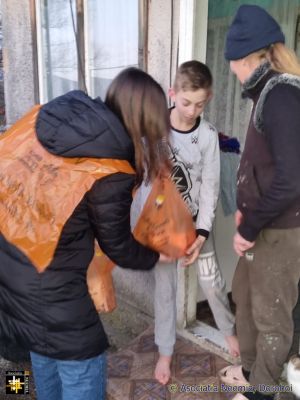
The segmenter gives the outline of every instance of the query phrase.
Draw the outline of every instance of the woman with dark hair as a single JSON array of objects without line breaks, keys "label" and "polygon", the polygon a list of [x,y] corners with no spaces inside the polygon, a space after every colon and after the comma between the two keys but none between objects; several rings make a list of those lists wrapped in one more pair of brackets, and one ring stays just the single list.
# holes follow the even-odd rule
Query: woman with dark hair
[{"label": "woman with dark hair", "polygon": [[[169,168],[168,151],[169,121],[166,120],[165,107],[166,100],[161,88],[150,76],[135,68],[128,68],[122,72],[114,79],[109,88],[106,97],[105,103],[118,117],[126,128],[129,133],[135,149],[135,158],[136,184],[140,185],[145,175],[148,180],[153,179],[161,171],[162,163]],[[159,110],[163,111],[158,119]]]},{"label": "woman with dark hair", "polygon": [[[42,106],[37,116],[35,128],[38,146],[67,163],[73,160],[92,160],[100,165],[103,160],[119,160],[127,165],[125,172],[117,171],[96,180],[80,199],[63,225],[52,260],[40,274],[21,249],[2,233],[0,237],[0,337],[23,346],[30,351],[38,400],[97,400],[105,398],[106,361],[105,354],[108,342],[96,309],[89,294],[86,279],[87,270],[94,253],[94,238],[98,241],[101,248],[110,259],[121,267],[145,270],[153,268],[157,261],[169,261],[168,257],[151,250],[135,240],[130,230],[130,210],[133,188],[140,184],[145,171],[150,180],[157,176],[161,168],[169,168],[166,146],[169,130],[169,118],[165,95],[159,84],[146,73],[132,67],[120,73],[111,84],[104,104],[99,98],[93,100],[81,91],[73,91],[57,98]],[[32,173],[39,169],[40,158],[30,159],[35,152],[31,152],[30,157],[19,163],[9,177],[11,183],[15,175],[21,175],[24,168],[32,168]],[[43,206],[43,210],[63,206],[65,199],[56,194]],[[30,179],[22,183],[35,193],[42,182],[47,187],[47,181],[34,183]],[[5,166],[2,162],[1,171],[5,180]],[[68,197],[77,196],[72,191]],[[60,185],[69,185],[62,181]]]},{"label": "woman with dark hair", "polygon": [[241,5],[237,12],[227,34],[225,50],[225,58],[230,61],[230,67],[243,86],[243,96],[253,100],[253,109],[238,173],[237,194],[238,210],[236,214],[237,232],[234,237],[234,249],[240,257],[234,277],[232,286],[233,298],[236,304],[236,321],[242,365],[228,367],[221,371],[221,379],[227,383],[244,385],[246,392],[235,395],[234,400],[250,399],[261,400],[273,398],[276,392],[284,391],[278,385],[279,379],[291,348],[294,330],[293,313],[298,297],[298,284],[300,277],[300,182],[299,178],[300,160],[300,65],[294,52],[285,46],[285,38],[278,23],[262,8],[254,5]]}]

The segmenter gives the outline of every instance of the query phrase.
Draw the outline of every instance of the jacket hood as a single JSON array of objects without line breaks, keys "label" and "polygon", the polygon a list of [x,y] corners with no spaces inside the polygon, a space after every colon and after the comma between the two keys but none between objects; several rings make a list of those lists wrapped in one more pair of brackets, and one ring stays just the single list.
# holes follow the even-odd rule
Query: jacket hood
[{"label": "jacket hood", "polygon": [[75,90],[56,98],[42,106],[37,119],[36,126],[37,136],[40,142],[50,153],[65,157],[84,157],[107,158],[122,159],[127,160],[133,164],[134,160],[134,149],[133,142],[120,121],[99,98],[92,99],[82,91]]}]

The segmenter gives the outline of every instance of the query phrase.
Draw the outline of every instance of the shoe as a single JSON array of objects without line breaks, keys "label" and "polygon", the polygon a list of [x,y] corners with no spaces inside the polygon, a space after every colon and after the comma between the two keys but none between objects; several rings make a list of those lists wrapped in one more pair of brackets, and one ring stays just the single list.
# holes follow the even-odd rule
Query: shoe
[{"label": "shoe", "polygon": [[288,363],[287,370],[287,379],[289,384],[291,385],[293,393],[300,398],[300,356],[295,355],[290,358],[290,359]]},{"label": "shoe", "polygon": [[[218,374],[221,381],[226,384],[230,386],[249,386],[250,384],[246,379],[243,374],[241,365],[230,365],[220,370]],[[245,398],[245,396],[242,397]]]}]

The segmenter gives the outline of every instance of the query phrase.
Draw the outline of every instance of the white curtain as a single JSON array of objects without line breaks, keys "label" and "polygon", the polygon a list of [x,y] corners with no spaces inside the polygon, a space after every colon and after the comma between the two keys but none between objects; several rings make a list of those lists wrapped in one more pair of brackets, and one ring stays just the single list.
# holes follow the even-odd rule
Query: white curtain
[{"label": "white curtain", "polygon": [[87,0],[87,36],[86,40],[88,56],[88,84],[91,96],[99,96],[104,97],[108,86],[111,81],[120,71],[129,66],[138,66],[139,17],[138,12],[138,0]]},{"label": "white curtain", "polygon": [[279,22],[286,37],[286,43],[288,47],[294,48],[295,34],[300,2],[299,0],[276,0],[254,1],[218,0],[210,0],[209,4],[207,50],[207,63],[212,72],[214,80],[214,96],[207,109],[206,116],[217,128],[220,132],[224,132],[227,135],[237,137],[243,147],[249,119],[251,111],[251,102],[241,98],[241,88],[238,81],[229,70],[229,63],[224,60],[224,46],[226,33],[236,11],[241,4],[246,3],[256,4],[266,8],[269,13]]},{"label": "white curtain", "polygon": [[[139,22],[139,0],[85,0],[85,29],[84,36],[86,55],[87,59],[85,77],[90,95],[104,97],[108,86],[111,81],[120,71],[128,66],[138,66]],[[70,90],[78,88],[78,81],[79,69],[75,36],[76,30],[76,0],[39,0],[41,23],[41,57],[43,78],[42,82],[43,90],[43,100],[47,101]]]}]

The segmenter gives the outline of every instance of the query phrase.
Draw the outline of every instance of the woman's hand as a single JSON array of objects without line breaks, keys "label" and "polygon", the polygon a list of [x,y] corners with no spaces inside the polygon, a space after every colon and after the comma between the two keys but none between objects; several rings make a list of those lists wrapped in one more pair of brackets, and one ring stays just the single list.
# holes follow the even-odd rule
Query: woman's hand
[{"label": "woman's hand", "polygon": [[237,232],[234,237],[233,240],[233,246],[236,253],[240,256],[244,256],[244,252],[253,247],[255,243],[256,242],[250,242],[245,239]]},{"label": "woman's hand", "polygon": [[199,235],[191,246],[187,249],[186,254],[183,260],[182,265],[185,266],[191,265],[198,257],[205,241],[207,239],[203,236]]},{"label": "woman's hand", "polygon": [[243,217],[242,213],[240,212],[242,211],[237,210],[235,213],[235,224],[236,228],[241,224]]}]

